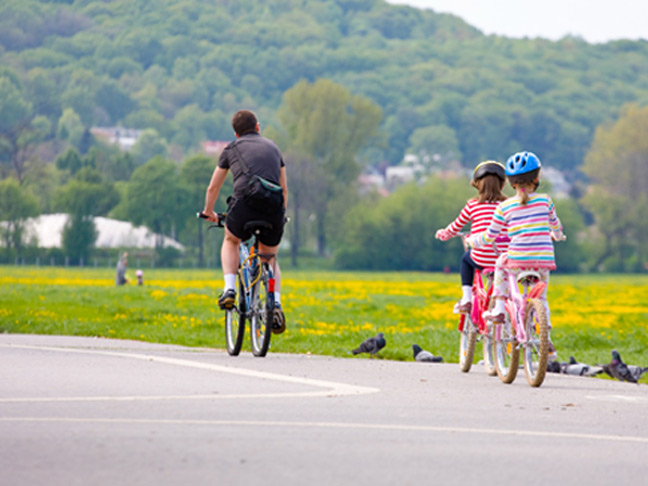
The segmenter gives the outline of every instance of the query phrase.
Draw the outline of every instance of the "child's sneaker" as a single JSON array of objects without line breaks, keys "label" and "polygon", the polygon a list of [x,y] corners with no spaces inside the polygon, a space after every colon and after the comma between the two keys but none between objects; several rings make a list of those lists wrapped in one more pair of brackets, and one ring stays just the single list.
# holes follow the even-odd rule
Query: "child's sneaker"
[{"label": "child's sneaker", "polygon": [[464,302],[460,300],[460,301],[456,303],[453,309],[453,313],[456,314],[463,314],[468,313],[471,311],[472,307],[472,302]]},{"label": "child's sneaker", "polygon": [[557,360],[557,353],[553,344],[550,340],[549,342],[548,351],[548,362],[552,362]]},{"label": "child's sneaker", "polygon": [[495,307],[493,309],[483,312],[482,316],[484,320],[493,322],[500,323],[504,322],[505,316],[504,312],[498,312]]}]

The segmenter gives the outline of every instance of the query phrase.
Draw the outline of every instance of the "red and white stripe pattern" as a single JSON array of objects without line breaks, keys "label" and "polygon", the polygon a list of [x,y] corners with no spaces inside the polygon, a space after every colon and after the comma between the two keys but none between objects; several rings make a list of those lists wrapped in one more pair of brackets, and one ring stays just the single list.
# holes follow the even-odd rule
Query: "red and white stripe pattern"
[{"label": "red and white stripe pattern", "polygon": [[[462,210],[457,218],[444,229],[444,240],[454,236],[465,226],[471,222],[470,236],[484,231],[488,228],[495,210],[498,206],[500,202],[489,202],[479,203],[477,199],[470,199]],[[491,246],[479,248],[471,249],[471,257],[476,264],[483,267],[494,267],[497,259],[498,255]],[[497,237],[497,250],[501,253],[506,252],[508,248],[508,238],[506,234],[506,227]]]}]

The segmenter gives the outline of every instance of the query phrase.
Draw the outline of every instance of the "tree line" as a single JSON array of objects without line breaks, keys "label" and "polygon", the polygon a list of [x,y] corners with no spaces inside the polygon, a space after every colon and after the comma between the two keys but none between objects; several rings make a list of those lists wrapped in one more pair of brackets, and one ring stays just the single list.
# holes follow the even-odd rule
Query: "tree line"
[{"label": "tree line", "polygon": [[[308,248],[320,256],[329,256],[339,269],[438,271],[456,267],[461,243],[442,244],[434,239],[435,230],[448,224],[474,192],[465,176],[429,175],[427,179],[402,186],[387,197],[377,192],[360,193],[357,180],[363,166],[358,154],[374,142],[382,110],[369,99],[356,95],[328,79],[310,83],[302,81],[285,93],[279,112],[282,125],[268,127],[264,133],[278,142],[286,158],[290,193],[288,237],[292,265],[297,265],[300,257]],[[26,246],[25,220],[43,210],[67,212],[70,216],[63,235],[64,250],[75,261],[91,261],[96,233],[92,217],[106,215],[144,225],[161,237],[156,247],[163,264],[174,254],[163,248],[161,236],[170,236],[184,243],[202,266],[205,249],[204,226],[194,218],[195,211],[202,207],[205,189],[217,161],[202,153],[184,159],[180,164],[158,155],[138,166],[130,154],[97,142],[82,156],[73,146],[56,158],[55,164],[30,169],[21,184],[14,176],[0,181],[0,218],[6,222],[0,231],[4,244],[3,253],[5,261],[20,255]],[[594,183],[584,187],[582,196],[555,200],[569,239],[556,247],[561,271],[644,271],[648,257],[645,247],[648,225],[642,216],[648,208],[648,146],[642,135],[648,127],[648,109],[629,104],[616,122],[599,126],[582,168]],[[232,186],[224,188],[216,209],[223,210]],[[545,182],[539,190],[552,192]]]},{"label": "tree line", "polygon": [[[503,159],[519,149],[533,149],[547,165],[564,170],[577,187],[570,199],[558,203],[577,230],[561,251],[570,252],[569,269],[642,270],[645,260],[643,214],[645,207],[645,149],[637,127],[643,126],[648,89],[643,80],[648,69],[648,42],[620,41],[594,46],[571,36],[556,42],[486,36],[455,17],[374,0],[190,0],[176,1],[8,0],[0,6],[0,197],[4,261],[25,250],[24,219],[35,214],[63,211],[71,214],[64,241],[74,259],[84,258],[94,251],[92,216],[107,215],[140,224],[185,243],[200,261],[204,252],[204,229],[192,219],[215,161],[198,152],[201,140],[231,140],[230,114],[242,106],[258,112],[266,135],[280,143],[289,167],[292,215],[287,232],[293,264],[305,250],[331,257],[342,268],[404,268],[437,270],[453,264],[456,248],[429,240],[428,229],[447,223],[471,192],[466,182],[435,179],[402,188],[387,198],[358,193],[356,175],[368,168],[381,169],[400,162],[405,154],[418,154],[431,174],[458,162],[468,169],[483,159]],[[127,153],[94,140],[90,127],[115,125],[143,130],[135,146]],[[398,256],[396,240],[411,249]]]}]

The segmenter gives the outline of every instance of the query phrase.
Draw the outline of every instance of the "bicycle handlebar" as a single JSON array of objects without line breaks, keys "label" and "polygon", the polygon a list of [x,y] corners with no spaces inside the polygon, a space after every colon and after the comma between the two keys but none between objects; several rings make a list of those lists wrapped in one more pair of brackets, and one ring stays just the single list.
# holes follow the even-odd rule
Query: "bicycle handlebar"
[{"label": "bicycle handlebar", "polygon": [[[226,217],[226,213],[215,213],[217,214],[218,222],[211,226],[221,227],[225,227],[223,223]],[[200,219],[208,219],[207,215],[201,211],[200,211],[196,213],[196,217]]]}]

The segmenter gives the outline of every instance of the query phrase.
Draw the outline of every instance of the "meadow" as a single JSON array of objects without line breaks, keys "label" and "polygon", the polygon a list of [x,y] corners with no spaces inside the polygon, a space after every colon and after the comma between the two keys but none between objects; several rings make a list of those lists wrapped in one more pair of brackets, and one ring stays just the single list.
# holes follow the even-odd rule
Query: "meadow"
[{"label": "meadow", "polygon": [[[145,271],[143,287],[134,284],[118,287],[114,286],[114,268],[0,267],[0,332],[90,336],[177,344],[197,347],[224,348],[223,315],[216,302],[222,286],[221,272],[207,269],[151,269]],[[457,316],[452,314],[452,307],[460,292],[458,275],[426,273],[395,273],[306,271],[284,270],[282,297],[288,328],[284,334],[273,337],[270,351],[352,357],[350,351],[362,340],[379,332],[385,333],[388,345],[380,353],[381,359],[412,360],[411,344],[415,343],[450,362],[458,362]],[[574,356],[581,362],[592,364],[609,362],[611,349],[618,349],[625,362],[648,366],[648,275],[552,275],[549,293],[553,330],[551,335],[562,361]],[[250,350],[247,338],[243,350]]]}]

